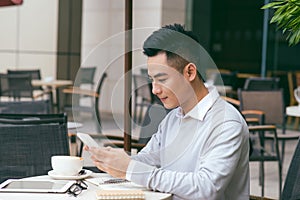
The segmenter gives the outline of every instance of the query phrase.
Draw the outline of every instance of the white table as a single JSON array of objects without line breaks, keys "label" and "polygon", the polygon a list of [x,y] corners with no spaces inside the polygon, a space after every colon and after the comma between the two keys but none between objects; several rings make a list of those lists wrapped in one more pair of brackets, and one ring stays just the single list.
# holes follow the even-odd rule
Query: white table
[{"label": "white table", "polygon": [[300,117],[300,106],[289,106],[287,107],[286,108],[286,113],[288,116],[299,117]]},{"label": "white table", "polygon": [[[87,181],[88,185],[88,189],[87,190],[83,190],[81,194],[80,194],[76,197],[71,196],[68,194],[52,194],[32,193],[0,193],[0,200],[73,200],[96,200],[96,191],[101,189],[101,186],[97,186]],[[173,199],[171,194],[155,192],[146,190],[145,191],[146,200],[169,200]],[[109,177],[109,175],[105,173],[93,173],[90,178],[105,177]],[[40,176],[28,178],[28,179],[53,180],[47,175],[43,176]],[[124,189],[128,189],[131,185],[124,185]],[[115,189],[116,185],[114,183],[111,189]],[[109,189],[109,185],[105,185],[105,189]],[[122,188],[122,184],[118,184],[120,188],[121,186]]]}]

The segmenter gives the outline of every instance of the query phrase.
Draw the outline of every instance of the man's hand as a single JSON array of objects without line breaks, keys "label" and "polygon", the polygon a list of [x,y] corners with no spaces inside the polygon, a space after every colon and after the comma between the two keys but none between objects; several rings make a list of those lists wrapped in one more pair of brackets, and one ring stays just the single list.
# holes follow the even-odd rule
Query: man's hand
[{"label": "man's hand", "polygon": [[105,172],[106,172],[114,177],[121,178],[125,179],[126,175],[127,168],[131,159],[123,149],[118,149],[109,147],[103,148],[88,148],[86,145],[84,149],[90,152],[92,156],[91,157],[92,161],[93,160],[96,167]]}]

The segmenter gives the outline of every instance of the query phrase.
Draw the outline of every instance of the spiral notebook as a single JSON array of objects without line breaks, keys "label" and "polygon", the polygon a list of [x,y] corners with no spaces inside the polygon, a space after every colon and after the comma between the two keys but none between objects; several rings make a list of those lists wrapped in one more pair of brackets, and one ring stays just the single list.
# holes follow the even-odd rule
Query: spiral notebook
[{"label": "spiral notebook", "polygon": [[144,200],[145,198],[145,193],[141,190],[114,190],[106,189],[104,190],[99,190],[96,192],[96,196],[98,200],[119,199],[132,200]]},{"label": "spiral notebook", "polygon": [[130,200],[128,199],[137,200],[141,200],[145,199],[145,194],[143,190],[147,190],[146,188],[140,185],[131,182],[126,180],[127,179],[121,179],[109,177],[98,177],[94,178],[89,178],[85,180],[87,181],[94,184],[98,186],[99,188],[96,193],[96,195],[97,199],[101,200],[108,199],[119,199]]}]

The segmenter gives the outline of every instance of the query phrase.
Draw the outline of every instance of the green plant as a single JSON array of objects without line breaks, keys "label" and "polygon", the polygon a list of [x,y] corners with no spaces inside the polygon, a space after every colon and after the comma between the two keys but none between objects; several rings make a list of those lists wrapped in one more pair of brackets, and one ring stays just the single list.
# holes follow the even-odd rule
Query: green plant
[{"label": "green plant", "polygon": [[282,29],[282,33],[287,35],[286,39],[288,40],[290,46],[298,44],[300,41],[300,0],[277,0],[263,6],[262,9],[267,9],[271,8],[275,10],[275,11],[272,18],[271,19],[270,23],[276,23],[278,29]]}]

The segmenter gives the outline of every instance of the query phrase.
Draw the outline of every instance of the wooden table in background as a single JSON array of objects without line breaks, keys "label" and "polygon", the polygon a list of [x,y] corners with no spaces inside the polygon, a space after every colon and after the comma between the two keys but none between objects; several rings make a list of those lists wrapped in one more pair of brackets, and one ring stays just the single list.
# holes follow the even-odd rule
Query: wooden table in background
[{"label": "wooden table in background", "polygon": [[[55,106],[56,104],[57,110],[59,113],[59,90],[57,88],[65,86],[73,85],[73,81],[69,80],[54,80],[50,81],[40,80],[32,80],[32,85],[35,86],[43,86],[48,88],[51,89],[52,93],[52,101]],[[55,92],[56,93],[55,100],[54,102],[54,98],[53,93]]]}]

